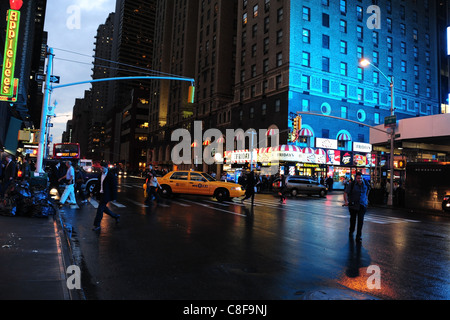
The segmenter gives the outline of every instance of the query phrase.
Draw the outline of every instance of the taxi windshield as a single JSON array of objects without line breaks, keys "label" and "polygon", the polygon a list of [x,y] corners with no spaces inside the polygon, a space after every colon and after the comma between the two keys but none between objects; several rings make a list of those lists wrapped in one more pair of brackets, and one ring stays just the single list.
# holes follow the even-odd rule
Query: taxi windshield
[{"label": "taxi windshield", "polygon": [[211,176],[210,175],[206,173],[202,173],[203,176],[209,181],[216,181],[216,179]]}]

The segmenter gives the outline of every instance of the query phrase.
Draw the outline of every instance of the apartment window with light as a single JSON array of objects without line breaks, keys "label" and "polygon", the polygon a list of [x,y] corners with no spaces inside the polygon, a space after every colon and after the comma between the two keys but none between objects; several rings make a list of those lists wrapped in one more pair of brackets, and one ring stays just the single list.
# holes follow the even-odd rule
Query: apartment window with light
[{"label": "apartment window with light", "polygon": [[359,41],[362,41],[363,39],[363,28],[361,26],[357,26],[356,28],[357,32],[357,37]]},{"label": "apartment window with light", "polygon": [[340,0],[340,13],[344,15],[346,14],[347,10],[347,0]]},{"label": "apartment window with light", "polygon": [[302,99],[302,111],[305,112],[309,112],[310,110],[310,100],[308,99]]},{"label": "apartment window with light", "polygon": [[308,21],[310,21],[311,11],[309,7],[307,7],[303,6],[302,11],[302,16],[303,20]]},{"label": "apartment window with light", "polygon": [[363,19],[363,8],[361,6],[357,6],[356,9],[357,16],[357,20],[361,22]]},{"label": "apartment window with light", "polygon": [[357,76],[358,80],[364,80],[364,70],[363,68],[358,66],[357,71]]},{"label": "apartment window with light", "polygon": [[341,106],[341,118],[346,119],[347,119],[348,108],[345,106]]},{"label": "apartment window with light", "polygon": [[347,76],[348,74],[348,70],[347,63],[343,62],[341,62],[340,65],[340,74],[343,76]]},{"label": "apartment window with light", "polygon": [[340,43],[340,53],[345,54],[347,54],[347,42],[343,40],[341,40]]},{"label": "apartment window with light", "polygon": [[393,43],[393,39],[392,37],[388,37],[386,38],[387,44],[387,49],[390,51],[392,51]]},{"label": "apartment window with light", "polygon": [[387,59],[387,65],[389,69],[392,69],[393,67],[393,60],[392,56],[388,56]]},{"label": "apartment window with light", "polygon": [[245,13],[247,12],[243,13],[242,20],[242,22],[244,26],[246,25],[248,20],[247,13]]},{"label": "apartment window with light", "polygon": [[403,42],[402,40],[401,45],[401,52],[402,54],[406,54],[406,42]]},{"label": "apartment window with light", "polygon": [[302,87],[307,90],[310,90],[310,76],[306,75],[302,75]]},{"label": "apartment window with light", "polygon": [[379,53],[377,51],[373,51],[373,54],[372,59],[373,59],[372,63],[377,66],[378,66],[379,62]]},{"label": "apartment window with light", "polygon": [[357,100],[359,101],[363,101],[364,97],[363,96],[363,92],[364,92],[362,88],[357,88]]},{"label": "apartment window with light", "polygon": [[310,41],[310,30],[306,29],[303,29],[302,35],[303,43],[308,43],[309,45]]},{"label": "apartment window with light", "polygon": [[378,32],[377,31],[373,31],[372,35],[373,43],[376,47],[378,46],[379,36]]},{"label": "apartment window with light", "polygon": [[401,62],[401,71],[405,73],[407,72],[407,62],[403,60]]},{"label": "apartment window with light", "polygon": [[404,79],[402,79],[401,82],[402,91],[406,92],[407,90],[407,81]]},{"label": "apartment window with light", "polygon": [[308,67],[310,67],[310,53],[308,52],[302,52],[302,65]]},{"label": "apartment window with light", "polygon": [[374,124],[380,124],[380,114],[378,113],[374,113]]},{"label": "apartment window with light", "polygon": [[348,93],[347,85],[345,84],[340,84],[340,95],[346,98]]},{"label": "apartment window with light", "polygon": [[345,33],[347,33],[347,22],[344,20],[340,20],[340,32]]},{"label": "apartment window with light", "polygon": [[364,57],[364,48],[360,46],[358,46],[357,49],[357,59],[360,60]]},{"label": "apartment window with light", "polygon": [[254,4],[253,11],[253,16],[255,19],[258,15],[258,4],[256,4],[255,6]]},{"label": "apartment window with light", "polygon": [[379,73],[378,71],[374,71],[373,74],[373,82],[374,84],[378,84],[379,82]]}]

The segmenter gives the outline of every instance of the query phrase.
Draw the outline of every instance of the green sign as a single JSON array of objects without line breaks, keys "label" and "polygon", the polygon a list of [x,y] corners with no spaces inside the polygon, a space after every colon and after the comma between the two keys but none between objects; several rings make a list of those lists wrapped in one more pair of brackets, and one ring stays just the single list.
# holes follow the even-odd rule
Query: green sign
[{"label": "green sign", "polygon": [[10,9],[9,11],[8,9],[7,27],[4,55],[0,94],[1,95],[9,97],[13,96],[14,90],[14,74],[16,58],[17,48],[17,44],[19,36],[20,11]]},{"label": "green sign", "polygon": [[392,116],[385,117],[384,124],[385,128],[395,128],[397,123],[397,120],[396,115],[392,115]]}]

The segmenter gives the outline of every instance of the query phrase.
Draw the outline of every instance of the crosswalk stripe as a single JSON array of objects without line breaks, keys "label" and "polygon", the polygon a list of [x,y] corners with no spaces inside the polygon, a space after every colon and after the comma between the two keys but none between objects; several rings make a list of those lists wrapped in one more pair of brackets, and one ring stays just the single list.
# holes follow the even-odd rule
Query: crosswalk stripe
[{"label": "crosswalk stripe", "polygon": [[126,206],[115,201],[114,201],[110,202],[110,203],[117,207],[121,208],[125,208]]}]

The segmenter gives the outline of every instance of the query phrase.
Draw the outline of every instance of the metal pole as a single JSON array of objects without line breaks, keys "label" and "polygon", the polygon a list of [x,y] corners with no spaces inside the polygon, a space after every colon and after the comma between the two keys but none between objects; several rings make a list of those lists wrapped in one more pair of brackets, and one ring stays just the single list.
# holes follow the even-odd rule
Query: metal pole
[{"label": "metal pole", "polygon": [[44,88],[44,96],[42,106],[41,120],[40,125],[39,140],[37,158],[36,169],[35,173],[44,173],[43,166],[43,161],[46,145],[46,138],[47,140],[46,131],[47,117],[48,113],[49,103],[49,97],[51,89],[50,86],[50,79],[53,61],[53,49],[49,48],[47,51],[47,55],[48,61],[47,60],[46,78]]},{"label": "metal pole", "polygon": [[[388,198],[388,205],[391,206],[393,205],[393,197],[394,165],[394,147],[395,131],[395,127],[392,127],[390,146],[390,188]],[[394,114],[394,79],[392,76],[390,81],[391,93],[391,116],[395,115]]]}]

